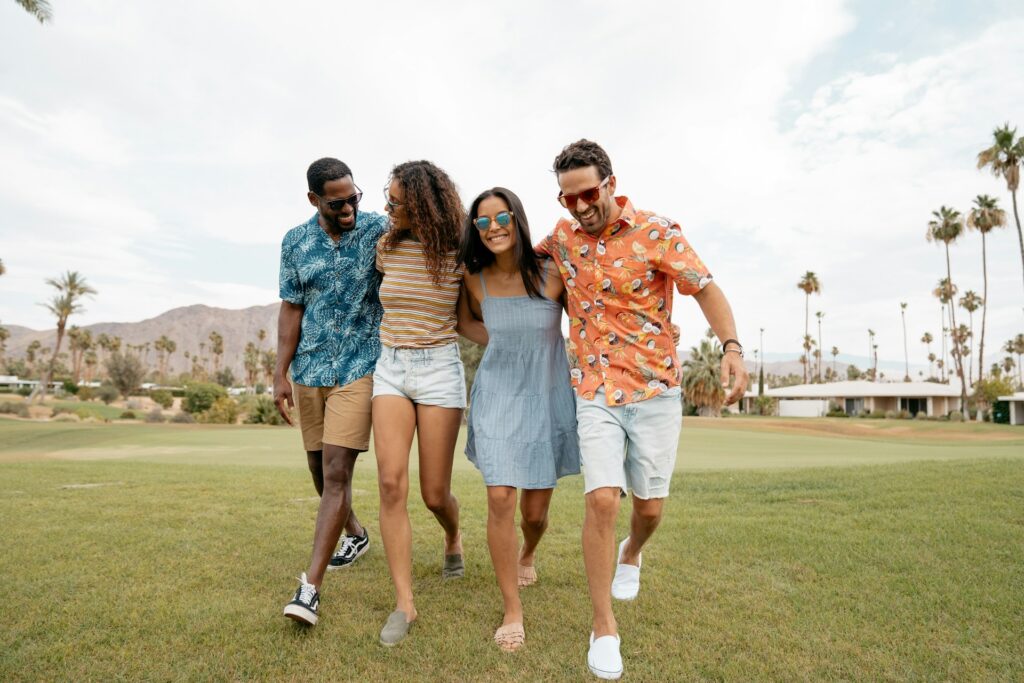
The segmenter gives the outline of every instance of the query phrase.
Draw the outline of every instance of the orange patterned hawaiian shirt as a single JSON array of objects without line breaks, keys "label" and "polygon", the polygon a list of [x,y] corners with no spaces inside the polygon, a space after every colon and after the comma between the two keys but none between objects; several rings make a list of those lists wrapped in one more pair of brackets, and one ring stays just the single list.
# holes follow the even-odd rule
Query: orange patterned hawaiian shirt
[{"label": "orange patterned hawaiian shirt", "polygon": [[669,331],[673,281],[681,294],[692,295],[702,290],[712,279],[707,268],[687,242],[678,223],[649,212],[635,210],[626,196],[614,198],[622,210],[620,218],[599,236],[588,235],[575,220],[561,219],[553,231],[536,247],[537,253],[555,258],[566,287],[570,329],[569,354],[572,382],[577,394],[591,401],[603,385],[608,405],[623,404],[645,400],[680,384],[679,360]]}]

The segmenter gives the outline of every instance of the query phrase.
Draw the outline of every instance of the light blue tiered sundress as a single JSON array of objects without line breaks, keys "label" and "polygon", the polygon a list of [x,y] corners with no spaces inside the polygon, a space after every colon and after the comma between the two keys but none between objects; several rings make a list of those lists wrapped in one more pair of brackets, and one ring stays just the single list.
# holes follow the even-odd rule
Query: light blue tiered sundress
[{"label": "light blue tiered sundress", "polygon": [[489,340],[470,392],[466,454],[481,472],[487,486],[509,486],[527,489],[553,488],[558,478],[580,473],[580,456],[577,432],[575,397],[570,385],[568,363],[560,325],[562,306],[551,299],[525,296],[488,297],[482,272],[480,279],[484,297],[481,306]]}]

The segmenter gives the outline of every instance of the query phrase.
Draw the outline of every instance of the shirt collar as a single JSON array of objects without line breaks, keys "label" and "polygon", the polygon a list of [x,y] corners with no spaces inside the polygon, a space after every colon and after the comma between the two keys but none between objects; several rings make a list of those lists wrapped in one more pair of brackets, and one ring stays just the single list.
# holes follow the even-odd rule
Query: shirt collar
[{"label": "shirt collar", "polygon": [[[615,222],[608,226],[605,230],[599,237],[612,236],[619,233],[622,229],[631,227],[635,224],[636,216],[636,212],[628,197],[620,194],[613,199],[621,210],[620,216]],[[581,228],[578,221],[572,220],[571,227],[574,232],[579,232]]]}]

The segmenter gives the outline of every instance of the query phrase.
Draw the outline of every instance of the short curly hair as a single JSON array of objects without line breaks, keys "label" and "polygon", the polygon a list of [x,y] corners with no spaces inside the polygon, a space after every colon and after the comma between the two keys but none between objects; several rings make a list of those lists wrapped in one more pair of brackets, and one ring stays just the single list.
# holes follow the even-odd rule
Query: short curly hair
[{"label": "short curly hair", "polygon": [[554,160],[553,169],[556,175],[567,171],[590,166],[596,167],[602,180],[613,174],[610,158],[604,149],[598,143],[585,139],[581,139],[564,147]]},{"label": "short curly hair", "polygon": [[326,182],[352,176],[352,172],[347,164],[335,158],[326,157],[314,161],[307,170],[307,182],[309,191],[319,196],[323,195]]},{"label": "short curly hair", "polygon": [[[404,202],[412,231],[421,244],[425,254],[427,267],[435,284],[439,284],[449,268],[445,261],[459,249],[466,214],[456,187],[448,174],[430,161],[420,160],[397,164],[391,171],[391,179],[397,181],[404,190]],[[404,236],[402,232],[391,230],[387,235],[383,246],[386,251],[393,249]]]}]

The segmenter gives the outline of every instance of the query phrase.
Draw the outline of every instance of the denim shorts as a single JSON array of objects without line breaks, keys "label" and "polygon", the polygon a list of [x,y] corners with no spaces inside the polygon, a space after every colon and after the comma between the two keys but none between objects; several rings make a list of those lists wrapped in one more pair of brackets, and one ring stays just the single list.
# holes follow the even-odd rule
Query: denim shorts
[{"label": "denim shorts", "polygon": [[401,396],[417,404],[464,409],[466,404],[465,372],[457,343],[450,343],[442,346],[427,348],[395,348],[382,345],[381,354],[377,361],[373,379],[373,398],[380,396]]},{"label": "denim shorts", "polygon": [[592,401],[577,396],[577,416],[582,468],[586,493],[602,487],[617,487],[624,491],[632,491],[638,499],[667,498],[675,464],[682,422],[682,404],[680,387],[674,387],[652,398],[627,404],[608,406],[603,389],[599,389]]}]

